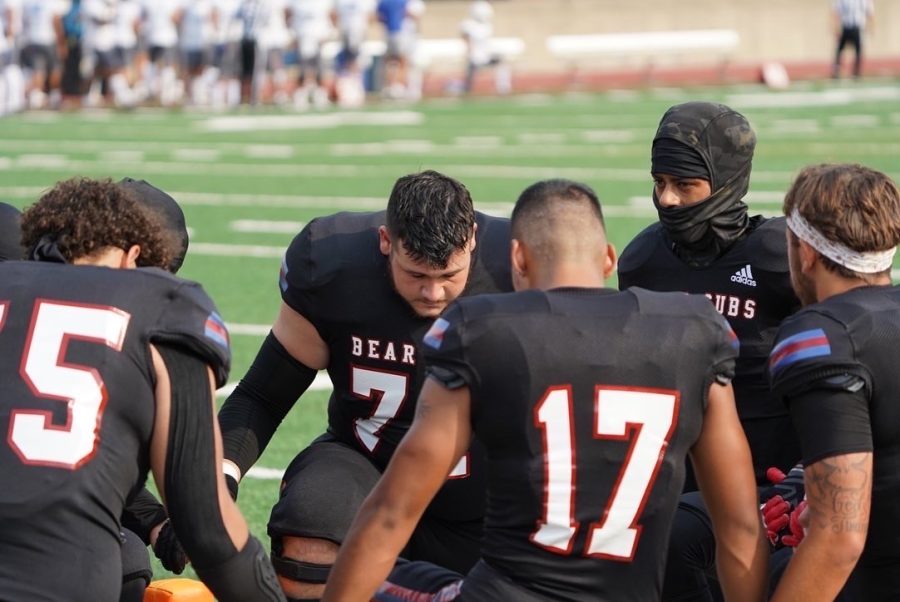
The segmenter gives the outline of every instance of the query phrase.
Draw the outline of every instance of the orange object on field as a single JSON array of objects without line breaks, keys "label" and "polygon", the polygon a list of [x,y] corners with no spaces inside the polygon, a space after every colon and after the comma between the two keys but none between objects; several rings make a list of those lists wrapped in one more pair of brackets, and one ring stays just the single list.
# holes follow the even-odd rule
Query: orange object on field
[{"label": "orange object on field", "polygon": [[215,598],[206,586],[200,581],[184,578],[172,578],[152,581],[145,592],[143,602],[215,602]]}]

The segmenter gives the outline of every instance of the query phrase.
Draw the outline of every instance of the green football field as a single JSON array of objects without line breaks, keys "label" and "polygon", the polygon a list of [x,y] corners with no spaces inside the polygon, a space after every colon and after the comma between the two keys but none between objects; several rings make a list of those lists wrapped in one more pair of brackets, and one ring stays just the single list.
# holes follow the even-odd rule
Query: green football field
[{"label": "green football field", "polygon": [[[656,217],[650,198],[649,144],[660,116],[670,105],[696,98],[724,102],[746,114],[756,128],[758,143],[749,198],[752,213],[778,214],[784,192],[800,166],[819,162],[858,162],[877,168],[900,180],[900,86],[894,79],[858,84],[811,84],[776,93],[761,87],[710,89],[664,89],[550,96],[530,95],[503,99],[435,100],[415,105],[382,105],[355,112],[297,113],[249,110],[230,114],[161,111],[60,113],[30,113],[0,119],[0,198],[24,208],[56,181],[76,175],[143,178],[171,193],[183,205],[191,232],[190,250],[181,275],[201,282],[217,303],[230,328],[234,354],[232,383],[243,375],[273,319],[279,302],[278,275],[282,253],[294,234],[312,217],[341,210],[383,208],[393,182],[401,175],[424,169],[437,169],[467,184],[480,210],[507,216],[519,191],[536,180],[558,176],[578,180],[595,187],[603,204],[611,239],[620,251],[636,232]],[[253,472],[242,481],[239,503],[253,531],[264,540],[269,509],[276,498],[280,474],[296,452],[323,429],[328,392],[323,386],[299,400]],[[157,563],[156,578],[168,576]]]}]

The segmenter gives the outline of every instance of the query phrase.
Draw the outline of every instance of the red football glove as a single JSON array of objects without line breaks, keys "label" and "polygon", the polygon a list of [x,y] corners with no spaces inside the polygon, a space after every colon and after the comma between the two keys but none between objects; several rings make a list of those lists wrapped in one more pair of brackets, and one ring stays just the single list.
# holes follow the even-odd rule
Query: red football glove
[{"label": "red football glove", "polygon": [[779,533],[788,526],[790,522],[791,505],[778,494],[765,502],[761,508],[762,517],[769,541],[775,547],[779,542]]},{"label": "red football glove", "polygon": [[807,501],[803,499],[791,513],[789,523],[790,533],[782,536],[781,540],[784,545],[792,547],[798,546],[805,536],[805,532],[800,520],[801,515],[807,506]]}]

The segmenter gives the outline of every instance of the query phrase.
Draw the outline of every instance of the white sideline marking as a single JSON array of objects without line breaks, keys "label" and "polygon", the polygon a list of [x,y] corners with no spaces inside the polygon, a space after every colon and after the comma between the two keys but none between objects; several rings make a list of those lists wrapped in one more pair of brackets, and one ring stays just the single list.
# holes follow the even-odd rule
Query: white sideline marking
[{"label": "white sideline marking", "polygon": [[517,135],[516,137],[519,144],[526,145],[562,144],[565,142],[566,134],[558,133],[553,133],[525,132]]},{"label": "white sideline marking", "polygon": [[98,158],[102,161],[107,162],[139,162],[143,160],[145,155],[144,151],[132,150],[108,150],[99,153]]},{"label": "white sideline marking", "polygon": [[872,115],[843,115],[841,116],[835,116],[831,118],[831,125],[839,127],[877,127],[880,123],[878,116]]},{"label": "white sideline marking", "polygon": [[581,133],[581,138],[587,142],[597,143],[618,142],[633,142],[636,137],[636,133],[628,130],[586,130]]},{"label": "white sideline marking", "polygon": [[308,208],[325,209],[354,208],[358,210],[374,210],[383,209],[387,202],[387,197],[339,197],[287,195],[246,194],[236,193],[232,194],[212,193],[180,192],[172,192],[168,193],[182,205],[223,206],[245,206],[252,207],[257,206],[277,208]]},{"label": "white sideline marking", "polygon": [[[332,384],[326,372],[322,371],[316,375],[314,380],[311,384],[308,390],[325,391],[329,391],[333,389]],[[230,382],[216,391],[217,397],[226,397],[232,393],[237,386],[238,382]]]},{"label": "white sideline marking", "polygon": [[289,145],[262,145],[257,144],[253,145],[248,145],[244,150],[244,154],[249,158],[261,158],[284,159],[291,159],[294,155],[294,148]]},{"label": "white sideline marking", "polygon": [[213,243],[191,242],[188,250],[188,254],[220,256],[239,257],[268,258],[282,258],[286,248],[282,246],[277,247],[273,246],[253,245],[236,245]]},{"label": "white sideline marking", "polygon": [[262,336],[267,334],[271,328],[272,325],[262,324],[226,323],[227,329],[231,335],[241,335]]},{"label": "white sideline marking", "polygon": [[503,146],[503,139],[499,136],[459,136],[454,138],[453,139],[453,145],[459,147],[464,147],[470,150],[472,147],[481,148],[494,148]]},{"label": "white sideline marking", "polygon": [[57,169],[64,168],[69,164],[69,160],[65,155],[53,154],[25,154],[19,156],[16,161],[18,166],[25,167],[36,167]]},{"label": "white sideline marking", "polygon": [[784,119],[773,121],[767,129],[773,133],[788,133],[792,134],[799,133],[822,133],[822,128],[816,119]]},{"label": "white sideline marking", "polygon": [[195,124],[195,128],[213,132],[242,132],[268,130],[323,129],[352,125],[377,126],[418,125],[424,122],[424,114],[411,111],[395,111],[393,112],[338,112],[320,115],[279,115],[215,117]]},{"label": "white sideline marking", "polygon": [[436,144],[426,140],[390,140],[385,142],[333,144],[329,148],[329,154],[333,156],[378,156],[386,154],[433,154],[436,148]]},{"label": "white sideline marking", "polygon": [[848,105],[863,101],[895,101],[900,98],[900,89],[893,87],[874,87],[858,89],[833,89],[820,91],[798,92],[787,92],[732,94],[727,96],[725,104],[743,109],[750,108],[797,107],[804,106],[827,106]]},{"label": "white sideline marking", "polygon": [[297,234],[304,226],[305,222],[291,221],[257,220],[244,219],[232,221],[229,226],[231,230],[238,232],[249,233],[291,234]]},{"label": "white sideline marking", "polygon": [[277,469],[262,467],[258,467],[254,466],[249,469],[247,473],[243,478],[248,478],[262,480],[280,480],[282,479],[286,469]]},{"label": "white sideline marking", "polygon": [[174,150],[172,154],[173,158],[179,161],[193,161],[210,162],[218,160],[221,156],[221,152],[215,149],[195,148],[179,148]]}]

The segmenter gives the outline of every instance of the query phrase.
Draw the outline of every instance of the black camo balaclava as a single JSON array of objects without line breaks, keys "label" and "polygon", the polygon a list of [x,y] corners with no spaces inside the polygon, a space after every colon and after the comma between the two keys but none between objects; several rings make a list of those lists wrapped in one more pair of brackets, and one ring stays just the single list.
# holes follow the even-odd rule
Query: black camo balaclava
[{"label": "black camo balaclava", "polygon": [[[691,206],[662,208],[654,189],[653,198],[660,220],[673,242],[676,255],[692,267],[703,267],[716,259],[744,234],[749,224],[748,207],[742,200],[748,191],[752,159],[756,141],[755,134],[744,116],[724,105],[710,102],[689,102],[671,107],[662,118],[653,141],[651,172],[708,179],[712,192],[708,198]],[[683,169],[679,169],[680,160],[673,153],[673,147],[680,147],[696,159],[684,162]],[[707,169],[702,170],[701,161]]]}]

